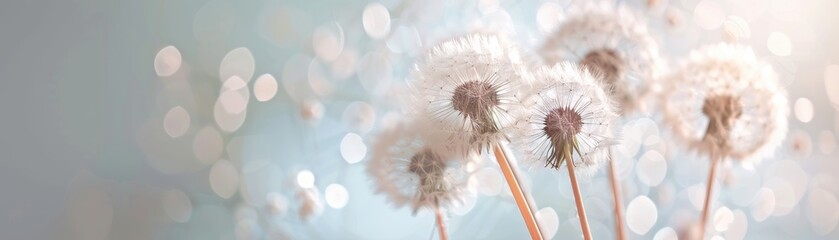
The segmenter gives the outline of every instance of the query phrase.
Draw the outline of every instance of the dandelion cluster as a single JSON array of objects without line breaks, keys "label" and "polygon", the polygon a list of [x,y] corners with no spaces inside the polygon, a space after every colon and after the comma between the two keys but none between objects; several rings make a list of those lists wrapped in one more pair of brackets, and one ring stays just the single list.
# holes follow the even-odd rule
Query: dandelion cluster
[{"label": "dandelion cluster", "polygon": [[[311,42],[314,57],[299,52],[285,61],[281,78],[266,73],[252,80],[257,66],[251,51],[243,47],[232,50],[221,60],[219,88],[192,87],[189,82],[189,66],[174,45],[161,49],[154,63],[155,73],[171,82],[165,101],[183,101],[171,107],[162,120],[164,133],[141,130],[141,147],[151,156],[158,156],[156,145],[187,144],[200,163],[151,162],[151,166],[164,173],[191,172],[211,163],[210,189],[223,199],[239,199],[253,209],[267,209],[275,218],[295,216],[307,225],[327,208],[340,209],[349,204],[349,183],[328,182],[334,191],[321,192],[315,183],[315,166],[300,172],[293,191],[271,190],[268,200],[258,200],[270,190],[253,184],[252,172],[274,169],[274,162],[256,163],[238,156],[254,142],[247,126],[262,108],[252,105],[288,100],[275,106],[292,112],[297,116],[279,121],[306,126],[306,138],[277,140],[285,145],[330,137],[315,129],[344,127],[339,164],[363,164],[375,190],[397,208],[410,209],[414,215],[424,211],[435,212],[441,239],[445,239],[443,212],[461,204],[476,192],[500,192],[499,186],[505,182],[534,240],[551,227],[536,229],[536,211],[543,222],[555,206],[539,208],[527,191],[536,184],[526,174],[518,171],[515,155],[520,154],[525,163],[554,172],[566,169],[583,235],[591,238],[580,189],[576,176],[592,177],[604,165],[609,165],[610,189],[593,189],[613,196],[617,230],[625,220],[629,229],[643,237],[656,224],[656,218],[645,218],[632,224],[632,213],[656,211],[655,203],[643,193],[668,190],[667,196],[687,191],[693,204],[705,197],[702,221],[693,221],[678,231],[685,237],[704,236],[716,177],[714,164],[732,159],[749,166],[772,155],[787,135],[789,108],[786,92],[773,67],[747,46],[725,43],[703,46],[682,57],[678,52],[660,52],[654,24],[627,5],[614,6],[610,1],[562,4],[542,3],[537,14],[541,35],[516,32],[508,7],[493,1],[481,1],[478,8],[483,20],[498,18],[498,23],[474,23],[479,26],[505,26],[504,30],[490,29],[452,36],[437,25],[433,32],[412,21],[434,19],[410,11],[395,13],[389,4],[369,3],[362,15],[363,34],[382,43],[373,50],[358,48],[352,28],[344,29],[339,21],[317,28]],[[683,157],[671,149],[668,137],[674,137],[678,145],[712,159],[705,195],[698,197],[699,184],[680,190],[692,183],[665,181],[667,174],[681,170],[671,158]],[[637,172],[646,189],[629,186],[627,192],[638,195],[622,217],[621,182],[628,179],[620,174]],[[803,158],[812,155],[813,139],[806,133],[792,134],[789,149]],[[760,194],[773,203],[791,183],[770,179],[761,184]],[[328,146],[306,146],[287,155],[307,159],[330,159]],[[722,28],[730,35],[731,26],[748,28],[749,23],[732,14]],[[783,36],[769,43],[770,52],[790,54]],[[700,22],[717,7],[697,4],[693,21]],[[407,2],[398,9],[450,7],[421,2]],[[681,22],[679,12],[669,8],[661,17],[673,24]],[[629,159],[641,155],[638,163],[613,161],[612,151]],[[338,87],[365,90],[370,96],[333,91]],[[614,130],[624,123],[626,148],[615,148],[623,141]],[[480,159],[495,159],[499,165],[475,167]],[[347,103],[343,114],[334,114],[335,100]],[[398,114],[376,116],[377,109],[396,108]],[[726,179],[738,180],[737,171],[725,168]],[[812,120],[812,104],[807,101],[806,122]],[[816,196],[815,201],[835,202],[833,196]],[[280,17],[298,17],[298,10],[289,10]],[[216,107],[206,109],[199,105],[206,100]],[[645,174],[656,176],[656,181],[645,181]],[[635,122],[636,113],[650,117]],[[195,89],[196,94],[171,94]],[[251,88],[258,101],[249,101]],[[334,124],[336,115],[347,124]],[[295,35],[284,33],[274,37],[286,38]],[[666,6],[650,0],[649,6]],[[830,134],[819,141],[833,141]],[[615,238],[624,240],[620,229]],[[178,158],[164,154],[160,159]],[[670,58],[682,61],[671,65]],[[441,36],[449,38],[434,43]]]}]

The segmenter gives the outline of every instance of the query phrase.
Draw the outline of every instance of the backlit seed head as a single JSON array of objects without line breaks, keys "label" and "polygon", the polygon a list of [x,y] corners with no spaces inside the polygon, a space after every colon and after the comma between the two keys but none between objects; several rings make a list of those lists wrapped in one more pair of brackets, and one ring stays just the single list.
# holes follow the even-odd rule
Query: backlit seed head
[{"label": "backlit seed head", "polygon": [[563,164],[575,164],[575,168],[584,176],[593,174],[606,159],[606,148],[611,145],[612,134],[610,124],[617,115],[615,106],[598,81],[587,71],[572,63],[563,63],[550,67],[542,67],[534,73],[534,90],[524,98],[522,107],[525,113],[521,115],[517,125],[518,129],[513,136],[514,142],[524,153],[525,161],[558,170]]},{"label": "backlit seed head", "polygon": [[436,131],[448,135],[446,144],[455,148],[471,151],[478,149],[486,149],[505,139],[513,124],[514,115],[511,111],[518,103],[522,84],[526,83],[528,72],[516,47],[503,37],[487,34],[470,34],[440,43],[426,53],[423,59],[417,65],[410,82],[412,105],[406,107],[418,119],[423,119],[433,125],[430,131]]},{"label": "backlit seed head", "polygon": [[705,155],[718,156],[741,161],[748,166],[765,157],[772,155],[786,136],[789,111],[787,95],[770,64],[758,58],[750,47],[739,45],[722,43],[702,47],[691,52],[689,57],[682,63],[682,67],[671,74],[666,85],[662,85],[662,100],[664,121],[674,133],[674,136],[689,148]]}]

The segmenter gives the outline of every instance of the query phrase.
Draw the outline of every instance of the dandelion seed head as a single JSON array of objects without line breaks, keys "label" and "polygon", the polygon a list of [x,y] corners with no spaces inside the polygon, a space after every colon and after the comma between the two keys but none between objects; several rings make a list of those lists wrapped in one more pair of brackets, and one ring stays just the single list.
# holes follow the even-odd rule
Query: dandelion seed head
[{"label": "dandelion seed head", "polygon": [[529,114],[521,114],[516,124],[517,130],[513,136],[516,145],[523,150],[526,162],[533,163],[557,170],[564,162],[572,160],[582,176],[593,174],[606,159],[606,149],[611,143],[611,122],[617,115],[611,100],[605,92],[601,84],[587,71],[572,63],[563,63],[550,67],[542,67],[534,73],[534,90],[524,98],[522,108],[530,110]]},{"label": "dandelion seed head", "polygon": [[463,149],[478,149],[487,148],[501,140],[506,139],[506,135],[513,123],[513,115],[512,110],[519,100],[520,86],[526,84],[527,72],[517,49],[510,41],[496,35],[481,33],[476,33],[442,42],[429,51],[417,66],[411,83],[413,103],[410,107],[416,118],[427,119],[436,131],[445,134],[448,144]]},{"label": "dandelion seed head", "polygon": [[466,158],[446,146],[440,146],[445,143],[439,134],[429,133],[427,123],[412,121],[402,121],[386,128],[379,133],[367,171],[373,177],[376,187],[376,192],[386,195],[389,201],[397,207],[410,206],[414,213],[424,208],[433,209],[440,207],[446,207],[460,202],[467,191],[468,171],[465,166],[471,158]]},{"label": "dandelion seed head", "polygon": [[665,86],[663,103],[665,122],[671,126],[677,138],[691,149],[704,154],[722,154],[730,158],[751,163],[771,154],[781,143],[787,131],[789,108],[786,93],[780,85],[777,75],[769,64],[757,58],[750,47],[722,43],[703,47],[692,52],[681,68],[669,76],[669,85]]},{"label": "dandelion seed head", "polygon": [[568,13],[577,13],[571,15],[546,38],[539,52],[547,66],[565,61],[575,62],[602,80],[612,89],[613,95],[620,104],[622,113],[631,113],[637,111],[646,111],[649,106],[649,97],[653,95],[653,87],[663,68],[664,63],[660,58],[656,41],[651,36],[644,20],[626,7],[615,7],[605,2],[597,4],[586,3],[576,6]]}]

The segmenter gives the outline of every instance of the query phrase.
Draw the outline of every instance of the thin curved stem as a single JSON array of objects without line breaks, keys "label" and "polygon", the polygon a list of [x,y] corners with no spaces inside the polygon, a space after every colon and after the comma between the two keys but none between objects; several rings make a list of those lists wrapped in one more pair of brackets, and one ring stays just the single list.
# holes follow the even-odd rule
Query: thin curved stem
[{"label": "thin curved stem", "polygon": [[503,150],[499,144],[495,144],[493,147],[493,152],[508,185],[508,186],[527,227],[527,228],[532,240],[541,240],[543,239],[539,228],[536,223],[535,217],[525,197],[522,189],[514,174],[512,169],[504,154]]},{"label": "thin curved stem", "polygon": [[700,239],[704,239],[710,208],[711,199],[713,192],[715,184],[716,173],[717,163],[721,161],[721,157],[716,154],[712,154],[711,158],[711,162],[710,166],[708,179],[706,188],[705,199],[703,206],[700,225]]},{"label": "thin curved stem", "polygon": [[581,226],[581,229],[585,240],[591,240],[592,238],[589,225],[584,207],[584,206],[574,169],[574,164],[572,159],[570,158],[571,154],[570,146],[565,146],[565,152],[566,156],[570,156],[566,162],[566,164],[569,174],[569,176],[575,200],[577,210]]},{"label": "thin curved stem", "polygon": [[444,222],[442,211],[438,206],[436,209],[436,222],[438,230],[440,236],[440,240],[447,240],[447,233],[446,228]]},{"label": "thin curved stem", "polygon": [[609,150],[609,172],[611,185],[614,204],[615,225],[617,237],[618,240],[625,240],[624,223],[622,196],[620,190],[620,186],[617,175],[617,172],[611,152],[611,147]]}]

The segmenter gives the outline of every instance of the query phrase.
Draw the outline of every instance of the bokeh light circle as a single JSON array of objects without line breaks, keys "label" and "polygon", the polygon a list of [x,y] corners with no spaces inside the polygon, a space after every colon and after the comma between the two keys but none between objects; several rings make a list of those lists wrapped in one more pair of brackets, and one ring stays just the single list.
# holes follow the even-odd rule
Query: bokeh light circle
[{"label": "bokeh light circle", "polygon": [[271,100],[276,94],[278,89],[278,84],[275,78],[270,74],[263,74],[255,80],[253,88],[255,99],[258,101],[263,102]]},{"label": "bokeh light circle", "polygon": [[363,27],[365,31],[371,38],[376,39],[381,39],[388,35],[390,31],[391,25],[391,21],[390,14],[387,8],[381,4],[375,2],[367,5],[364,10],[362,16],[362,21]]},{"label": "bokeh light circle", "polygon": [[226,81],[232,77],[237,76],[246,82],[250,80],[253,76],[255,68],[255,60],[250,50],[244,47],[240,47],[232,50],[225,55],[221,62],[219,70],[219,76],[221,81]]},{"label": "bokeh light circle", "polygon": [[164,192],[162,198],[163,205],[164,211],[168,217],[172,220],[176,222],[183,223],[188,222],[190,218],[192,213],[192,203],[189,197],[182,191],[178,189],[171,189]]},{"label": "bokeh light circle", "polygon": [[181,106],[176,106],[168,111],[164,117],[163,124],[164,129],[167,134],[168,135],[173,138],[177,138],[183,135],[189,129],[191,120],[190,114]]},{"label": "bokeh light circle", "polygon": [[211,188],[218,196],[227,199],[233,196],[237,192],[240,179],[239,173],[236,167],[229,161],[224,159],[216,162],[212,167],[209,174],[209,180]]},{"label": "bokeh light circle", "polygon": [[349,193],[345,187],[339,184],[331,184],[326,187],[324,196],[327,204],[331,207],[336,209],[340,209],[347,205],[349,198]]},{"label": "bokeh light circle", "polygon": [[341,155],[346,162],[353,164],[359,162],[366,156],[367,152],[367,147],[360,135],[353,133],[349,133],[345,135],[340,144],[340,149]]},{"label": "bokeh light circle", "polygon": [[814,110],[813,103],[807,98],[798,98],[795,102],[794,108],[794,112],[797,119],[802,122],[806,123],[810,122],[813,118],[814,114]]},{"label": "bokeh light circle", "polygon": [[626,223],[629,229],[633,232],[640,235],[645,235],[656,223],[658,216],[657,208],[654,202],[646,196],[638,196],[631,201],[627,206],[626,211]]},{"label": "bokeh light circle", "polygon": [[315,181],[315,177],[313,173],[311,171],[307,170],[303,170],[299,172],[298,173],[296,178],[298,186],[302,188],[313,188],[314,186]]},{"label": "bokeh light circle", "polygon": [[182,58],[181,54],[177,48],[171,45],[163,48],[156,54],[154,61],[154,68],[157,75],[163,77],[171,76],[179,70],[182,64]]},{"label": "bokeh light circle", "polygon": [[767,41],[767,47],[770,52],[778,56],[789,56],[792,51],[792,44],[789,36],[781,32],[773,32],[768,35]]},{"label": "bokeh light circle", "polygon": [[552,239],[556,234],[559,228],[559,218],[555,210],[551,207],[546,207],[541,209],[535,213],[536,220],[538,221],[542,235],[546,239]]}]

